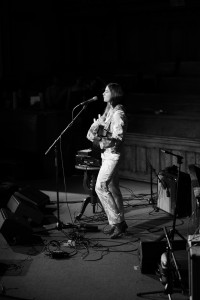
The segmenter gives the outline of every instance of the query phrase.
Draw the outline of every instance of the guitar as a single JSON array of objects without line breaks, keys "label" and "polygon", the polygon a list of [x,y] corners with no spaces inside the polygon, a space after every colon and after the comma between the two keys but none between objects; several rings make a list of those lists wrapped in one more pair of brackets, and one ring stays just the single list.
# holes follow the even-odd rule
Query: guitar
[{"label": "guitar", "polygon": [[106,129],[103,125],[99,125],[98,131],[97,132],[97,136],[101,138],[107,138],[105,137],[110,138],[111,138],[112,134],[107,130],[109,129]]}]

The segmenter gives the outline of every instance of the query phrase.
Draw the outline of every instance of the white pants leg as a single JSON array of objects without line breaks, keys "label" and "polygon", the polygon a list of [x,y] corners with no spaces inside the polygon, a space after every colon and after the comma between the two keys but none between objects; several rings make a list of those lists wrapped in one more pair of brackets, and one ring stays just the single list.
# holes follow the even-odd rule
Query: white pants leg
[{"label": "white pants leg", "polygon": [[103,206],[105,211],[108,218],[108,221],[110,225],[116,224],[122,222],[124,219],[123,200],[121,192],[119,186],[118,169],[119,167],[119,160],[117,160],[103,159],[101,168],[100,168],[96,183],[95,190]]}]

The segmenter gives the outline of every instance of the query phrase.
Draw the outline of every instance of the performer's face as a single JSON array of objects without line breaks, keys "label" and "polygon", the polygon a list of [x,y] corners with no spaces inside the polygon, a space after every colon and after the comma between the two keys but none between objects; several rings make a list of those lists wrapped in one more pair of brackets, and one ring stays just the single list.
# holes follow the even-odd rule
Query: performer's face
[{"label": "performer's face", "polygon": [[103,94],[104,102],[109,102],[111,98],[111,92],[109,88],[108,87],[107,85]]}]

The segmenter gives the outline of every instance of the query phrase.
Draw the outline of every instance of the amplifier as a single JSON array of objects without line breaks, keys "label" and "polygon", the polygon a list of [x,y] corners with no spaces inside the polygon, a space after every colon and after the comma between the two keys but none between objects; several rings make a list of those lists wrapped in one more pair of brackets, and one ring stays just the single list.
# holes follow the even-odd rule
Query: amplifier
[{"label": "amplifier", "polygon": [[176,177],[172,176],[164,176],[160,174],[157,176],[159,177],[158,184],[158,196],[157,207],[169,213],[170,214],[174,215],[175,210],[176,194]]},{"label": "amplifier", "polygon": [[189,292],[190,300],[199,300],[200,298],[200,287],[199,283],[200,273],[200,234],[196,235],[189,235],[188,238],[188,243],[189,249],[188,254],[188,258],[189,286]]},{"label": "amplifier", "polygon": [[157,207],[169,213],[170,214],[174,215],[175,211],[175,206],[176,208],[178,217],[183,217],[190,216],[191,214],[191,182],[189,174],[183,173],[185,172],[180,172],[178,186],[178,190],[176,193],[177,187],[177,177],[176,175],[164,172],[160,172],[158,176],[158,194]]},{"label": "amplifier", "polygon": [[196,234],[192,235],[189,235],[188,238],[188,243],[189,247],[196,246],[200,246],[200,234]]}]

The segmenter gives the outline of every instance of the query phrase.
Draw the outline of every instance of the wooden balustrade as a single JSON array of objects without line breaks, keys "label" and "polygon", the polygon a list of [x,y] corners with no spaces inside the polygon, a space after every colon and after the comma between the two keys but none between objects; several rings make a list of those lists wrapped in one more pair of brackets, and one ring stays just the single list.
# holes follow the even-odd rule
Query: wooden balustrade
[{"label": "wooden balustrade", "polygon": [[[200,164],[200,139],[194,139],[173,137],[161,136],[150,135],[134,133],[128,133],[125,141],[121,164],[120,169],[120,177],[130,179],[149,182],[150,180],[151,165],[157,174],[162,170],[168,167],[173,165],[177,165],[177,157],[163,152],[160,150],[167,150],[175,154],[182,156],[183,158],[181,166],[181,171],[188,173],[188,165],[193,164]],[[153,177],[153,181],[156,182],[158,177],[154,173]]]}]

